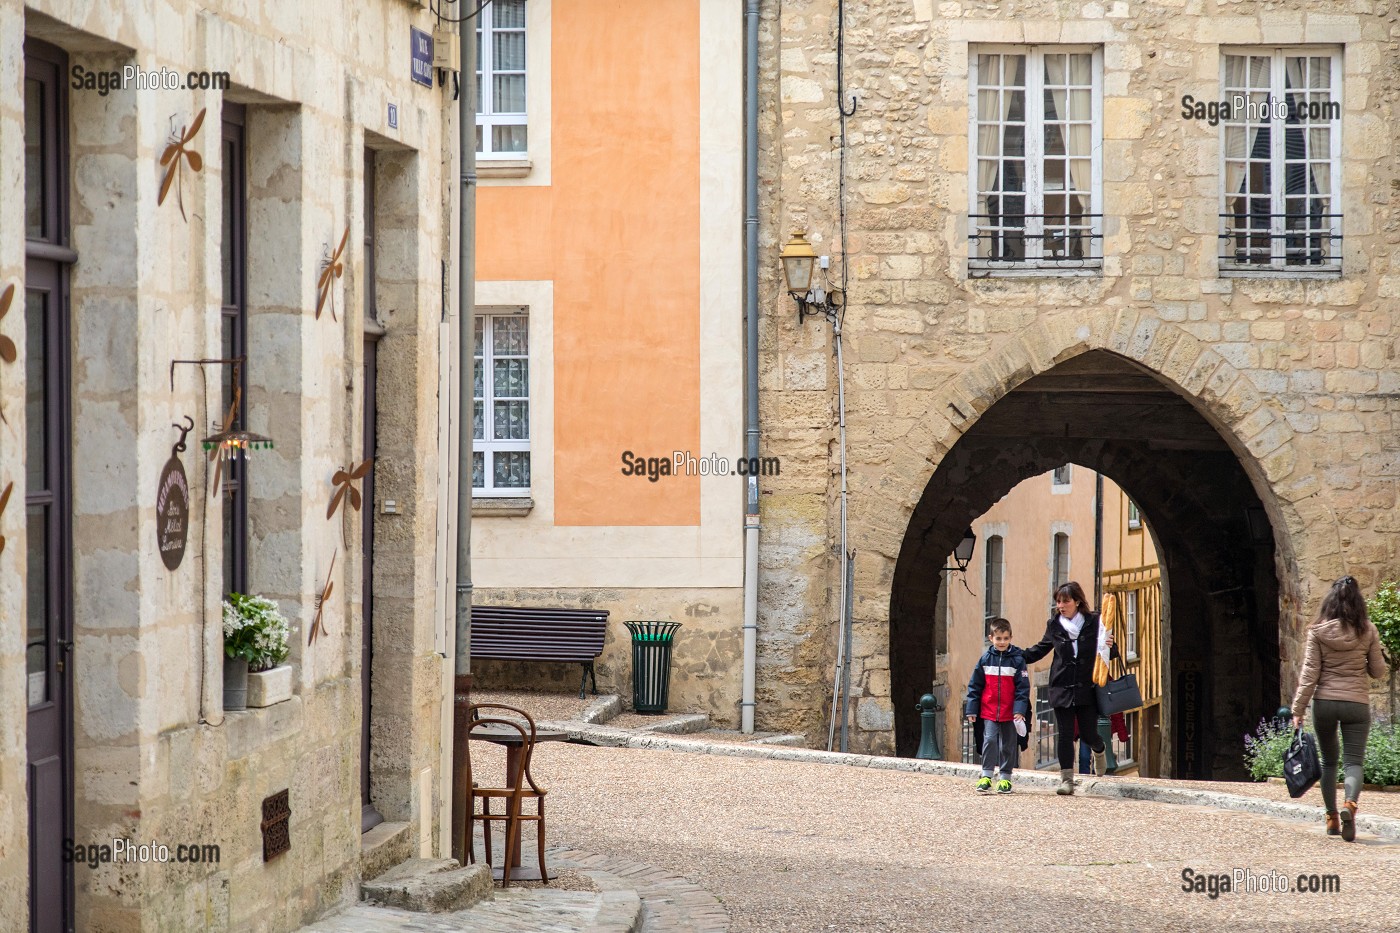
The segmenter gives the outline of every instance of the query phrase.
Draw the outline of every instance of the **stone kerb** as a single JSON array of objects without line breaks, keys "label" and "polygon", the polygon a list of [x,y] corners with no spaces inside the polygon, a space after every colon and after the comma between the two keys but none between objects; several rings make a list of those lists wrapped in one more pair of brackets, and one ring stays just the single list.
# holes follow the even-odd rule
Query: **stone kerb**
[{"label": "stone kerb", "polygon": [[[864,733],[860,746],[876,752],[892,745],[892,706],[888,677],[878,674],[889,669],[889,600],[869,597],[889,585],[914,509],[940,463],[983,413],[1027,379],[1090,350],[1107,350],[1149,368],[1180,393],[1222,434],[1257,489],[1275,530],[1278,569],[1285,603],[1300,607],[1298,593],[1316,589],[1299,580],[1298,554],[1309,557],[1309,573],[1326,575],[1336,569],[1328,555],[1338,554],[1339,529],[1335,513],[1327,507],[1302,501],[1315,490],[1294,478],[1303,465],[1294,449],[1295,433],[1274,402],[1266,402],[1249,378],[1191,334],[1151,314],[1128,310],[1045,314],[1024,332],[1003,342],[981,360],[930,393],[923,414],[890,448],[888,464],[874,478],[854,471],[850,509],[852,545],[857,551],[852,680],[867,692],[856,691],[857,729]],[[1284,622],[1284,632],[1296,631],[1297,619]]]}]

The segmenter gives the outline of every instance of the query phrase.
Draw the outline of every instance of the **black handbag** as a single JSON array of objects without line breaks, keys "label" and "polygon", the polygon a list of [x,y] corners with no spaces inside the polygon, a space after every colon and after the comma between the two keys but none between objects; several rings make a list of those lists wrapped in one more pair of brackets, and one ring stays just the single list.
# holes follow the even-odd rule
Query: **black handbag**
[{"label": "black handbag", "polygon": [[1295,729],[1294,739],[1283,758],[1284,777],[1290,796],[1295,799],[1304,795],[1321,777],[1321,767],[1315,738],[1312,734]]},{"label": "black handbag", "polygon": [[[1108,716],[1117,713],[1122,713],[1140,708],[1144,704],[1136,675],[1125,671],[1120,677],[1111,680],[1103,686],[1096,686],[1096,695],[1098,708],[1101,715]],[[1120,657],[1119,664],[1123,665]]]}]

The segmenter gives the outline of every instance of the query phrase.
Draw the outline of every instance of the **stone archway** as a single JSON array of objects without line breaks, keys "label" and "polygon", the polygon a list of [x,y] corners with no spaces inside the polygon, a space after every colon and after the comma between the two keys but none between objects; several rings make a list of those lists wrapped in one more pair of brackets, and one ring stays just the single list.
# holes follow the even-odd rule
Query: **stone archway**
[{"label": "stone archway", "polygon": [[[1164,676],[1169,688],[1186,657],[1203,655],[1236,672],[1223,679],[1209,673],[1206,703],[1236,710],[1236,719],[1212,720],[1206,736],[1213,744],[1199,749],[1205,774],[1227,774],[1238,762],[1235,736],[1252,727],[1260,712],[1278,704],[1280,678],[1289,683],[1297,658],[1289,650],[1299,630],[1298,595],[1309,582],[1300,580],[1296,554],[1308,554],[1313,573],[1323,577],[1340,565],[1335,517],[1324,507],[1307,502],[1309,465],[1299,463],[1290,426],[1234,367],[1191,335],[1151,317],[1125,311],[1048,317],[933,393],[925,415],[895,448],[890,465],[873,483],[858,484],[853,512],[867,557],[865,579],[882,579],[891,588],[888,604],[857,595],[856,630],[888,627],[890,740],[874,737],[868,747],[910,755],[918,738],[913,703],[933,679],[929,628],[939,577],[924,571],[944,558],[970,521],[1022,479],[1065,462],[1077,462],[1111,476],[1130,492],[1157,522],[1169,578],[1178,653]],[[1093,408],[1117,389],[1116,417],[1094,419]],[[1141,425],[1156,422],[1171,428],[1160,437],[1146,437]],[[1123,384],[1093,384],[1100,368]],[[876,551],[884,571],[871,575],[870,551]]]}]

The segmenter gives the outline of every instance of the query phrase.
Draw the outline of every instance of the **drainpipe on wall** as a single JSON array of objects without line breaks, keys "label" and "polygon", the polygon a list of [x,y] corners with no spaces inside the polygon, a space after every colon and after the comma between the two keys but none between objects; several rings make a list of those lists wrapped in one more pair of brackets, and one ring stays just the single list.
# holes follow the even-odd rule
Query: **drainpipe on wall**
[{"label": "drainpipe on wall", "polygon": [[1094,589],[1094,605],[1101,608],[1102,604],[1103,528],[1104,511],[1103,506],[1104,484],[1103,475],[1096,472],[1095,511]]},{"label": "drainpipe on wall", "polygon": [[456,543],[454,727],[451,817],[452,856],[464,865],[469,842],[462,817],[470,811],[466,766],[467,714],[471,686],[470,631],[472,596],[470,535],[472,499],[472,417],[474,398],[472,378],[473,360],[475,193],[476,180],[474,79],[476,51],[474,19],[464,19],[459,23],[460,69],[458,76],[459,98],[460,220],[458,259],[458,318],[459,438]]},{"label": "drainpipe on wall", "polygon": [[[757,463],[759,454],[758,346],[758,68],[760,0],[745,0],[745,236],[746,402],[747,407],[746,454],[751,463]],[[758,602],[759,490],[757,476],[747,477],[745,518],[743,656],[741,710],[742,733],[753,733],[754,727]]]}]

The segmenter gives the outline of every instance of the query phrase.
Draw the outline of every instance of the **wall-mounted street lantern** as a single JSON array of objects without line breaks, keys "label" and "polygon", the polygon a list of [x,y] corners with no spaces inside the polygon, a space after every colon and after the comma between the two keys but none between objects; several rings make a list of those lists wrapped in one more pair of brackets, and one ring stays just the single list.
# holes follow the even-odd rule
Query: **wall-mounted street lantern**
[{"label": "wall-mounted street lantern", "polygon": [[940,568],[945,571],[956,571],[965,574],[970,564],[973,556],[976,540],[976,535],[969,527],[965,532],[963,538],[956,546],[953,553],[954,562],[957,566],[947,567]]},{"label": "wall-mounted street lantern", "polygon": [[225,461],[246,460],[250,451],[258,449],[270,449],[274,446],[271,438],[245,430],[232,428],[240,409],[242,389],[240,376],[242,364],[247,360],[245,356],[225,359],[184,359],[172,360],[170,370],[170,385],[173,393],[175,367],[179,364],[232,366],[231,383],[234,397],[219,431],[201,440],[201,445],[216,466],[211,487],[211,496],[217,497],[223,488],[221,480]]},{"label": "wall-mounted street lantern", "polygon": [[[780,255],[787,289],[798,305],[800,324],[808,314],[819,314],[833,320],[845,303],[844,293],[839,289],[832,288],[828,291],[814,281],[814,274],[819,258],[803,232],[795,232],[792,239],[785,245]],[[820,260],[822,269],[827,268],[827,257],[823,256]]]}]

